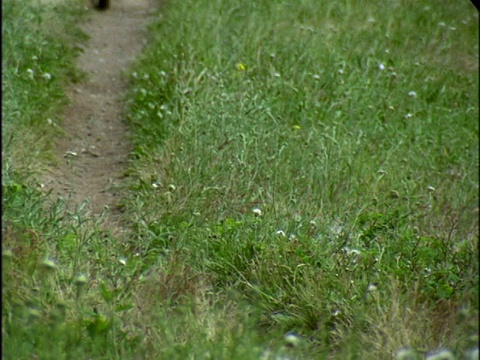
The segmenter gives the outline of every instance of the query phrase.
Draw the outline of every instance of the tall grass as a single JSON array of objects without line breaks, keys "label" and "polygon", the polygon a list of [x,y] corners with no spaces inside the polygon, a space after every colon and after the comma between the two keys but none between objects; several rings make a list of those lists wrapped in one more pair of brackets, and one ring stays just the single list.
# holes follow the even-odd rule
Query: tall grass
[{"label": "tall grass", "polygon": [[152,30],[153,40],[132,76],[131,121],[135,134],[132,194],[126,203],[140,252],[151,268],[162,268],[182,260],[195,275],[205,277],[213,298],[235,291],[240,302],[252,307],[258,343],[281,349],[284,332],[300,333],[306,343],[301,356],[346,358],[372,356],[384,359],[407,344],[421,352],[447,345],[459,352],[468,347],[469,336],[477,333],[477,322],[458,321],[459,309],[476,314],[477,274],[478,176],[477,75],[478,27],[477,14],[469,4],[425,4],[353,2],[332,3],[272,1],[186,1],[181,3],[167,2],[162,20]]},{"label": "tall grass", "polygon": [[72,25],[81,14],[81,10],[74,2],[51,3],[40,5],[34,1],[19,2],[8,0],[2,3],[2,127],[3,159],[25,174],[31,174],[45,168],[45,160],[52,160],[51,152],[54,136],[60,132],[58,125],[61,119],[60,109],[66,102],[64,91],[65,84],[79,79],[82,75],[71,64],[77,50],[70,44],[75,40],[80,41],[86,37]]},{"label": "tall grass", "polygon": [[[17,166],[4,166],[3,273],[2,331],[4,355],[8,358],[101,358],[330,359],[396,358],[402,348],[410,347],[411,358],[445,347],[457,358],[470,356],[478,340],[478,12],[467,2],[370,2],[266,1],[164,1],[158,20],[150,27],[150,43],[132,71],[127,113],[134,144],[123,207],[131,231],[129,239],[119,241],[98,227],[103,218],[91,218],[81,210],[66,212],[61,201],[45,207],[43,197],[17,175]],[[23,81],[25,93],[35,92],[38,82]],[[8,129],[38,129],[13,121]],[[5,102],[4,113],[13,113],[14,101]],[[20,64],[32,56],[18,54]],[[15,83],[13,76],[4,78],[5,84]],[[11,36],[23,44],[26,37]]]}]

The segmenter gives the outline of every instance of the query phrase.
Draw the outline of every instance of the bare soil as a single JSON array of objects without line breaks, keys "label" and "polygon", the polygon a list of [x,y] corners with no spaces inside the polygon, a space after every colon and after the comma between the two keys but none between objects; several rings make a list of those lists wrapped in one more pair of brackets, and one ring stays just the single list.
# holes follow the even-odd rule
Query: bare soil
[{"label": "bare soil", "polygon": [[125,72],[140,53],[145,45],[146,25],[157,4],[155,0],[112,0],[110,10],[98,11],[92,9],[87,21],[81,25],[82,30],[90,36],[90,40],[82,47],[83,51],[77,60],[77,66],[87,74],[86,80],[72,86],[67,93],[72,103],[65,109],[63,125],[65,135],[59,138],[56,144],[58,164],[43,180],[45,190],[52,190],[51,195],[55,198],[62,197],[67,200],[68,209],[73,209],[87,200],[86,210],[92,215],[99,215],[106,206],[109,210],[104,225],[114,233],[122,232],[121,215],[117,209],[118,203],[122,196],[120,192],[122,179],[124,176],[131,146],[129,142],[128,129],[124,119],[126,85]]}]

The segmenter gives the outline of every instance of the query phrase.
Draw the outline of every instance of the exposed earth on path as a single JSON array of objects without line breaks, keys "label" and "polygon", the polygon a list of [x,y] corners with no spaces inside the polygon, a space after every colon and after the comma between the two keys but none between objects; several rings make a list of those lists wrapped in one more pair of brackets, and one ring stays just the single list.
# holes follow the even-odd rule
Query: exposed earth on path
[{"label": "exposed earth on path", "polygon": [[115,233],[121,232],[121,218],[116,206],[121,197],[119,188],[126,169],[128,156],[131,149],[128,134],[128,128],[124,120],[125,105],[124,100],[127,87],[125,72],[140,53],[145,45],[146,27],[147,22],[155,10],[158,0],[112,0],[110,9],[103,11],[92,10],[80,28],[91,37],[82,47],[82,52],[77,61],[78,68],[86,73],[86,79],[72,86],[66,91],[71,103],[66,108],[62,127],[66,134],[58,139],[56,146],[58,159],[58,165],[42,178],[44,190],[52,190],[51,196],[55,198],[64,197],[70,210],[88,200],[86,210],[95,215],[100,214],[105,207],[111,210],[103,225]]}]

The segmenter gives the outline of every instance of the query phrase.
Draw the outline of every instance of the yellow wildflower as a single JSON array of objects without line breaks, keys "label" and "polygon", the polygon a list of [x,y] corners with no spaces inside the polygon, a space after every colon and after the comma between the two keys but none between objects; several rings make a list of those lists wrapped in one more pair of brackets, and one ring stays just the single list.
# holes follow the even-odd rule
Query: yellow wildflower
[{"label": "yellow wildflower", "polygon": [[237,63],[237,65],[236,66],[239,71],[246,71],[246,66],[242,63]]}]

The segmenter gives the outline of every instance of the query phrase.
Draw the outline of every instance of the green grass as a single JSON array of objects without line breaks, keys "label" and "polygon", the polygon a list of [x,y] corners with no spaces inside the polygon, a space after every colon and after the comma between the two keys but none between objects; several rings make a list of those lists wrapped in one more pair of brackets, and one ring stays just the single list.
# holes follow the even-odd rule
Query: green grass
[{"label": "green grass", "polygon": [[[65,214],[61,202],[44,211],[43,197],[8,172],[4,184],[4,255],[3,316],[4,354],[27,357],[152,358],[272,359],[283,354],[289,358],[336,359],[390,358],[406,345],[420,354],[447,346],[460,359],[478,343],[478,13],[469,2],[391,2],[245,1],[164,1],[158,20],[150,28],[150,42],[132,71],[127,113],[134,144],[123,206],[131,231],[130,239],[120,243],[99,228],[100,219],[85,218],[80,211]],[[293,347],[286,333],[300,334],[299,342]],[[54,269],[43,260],[51,258],[58,262]]]},{"label": "green grass", "polygon": [[59,131],[58,124],[61,120],[61,114],[58,110],[66,103],[64,88],[66,83],[80,79],[82,75],[71,64],[76,52],[70,44],[75,40],[79,41],[86,36],[71,26],[81,14],[81,9],[63,1],[60,5],[49,4],[37,5],[32,0],[20,3],[13,1],[4,1],[2,5],[2,138],[4,153],[3,160],[9,162],[22,173],[31,174],[41,170],[47,160],[52,158],[51,153],[52,140]]}]

